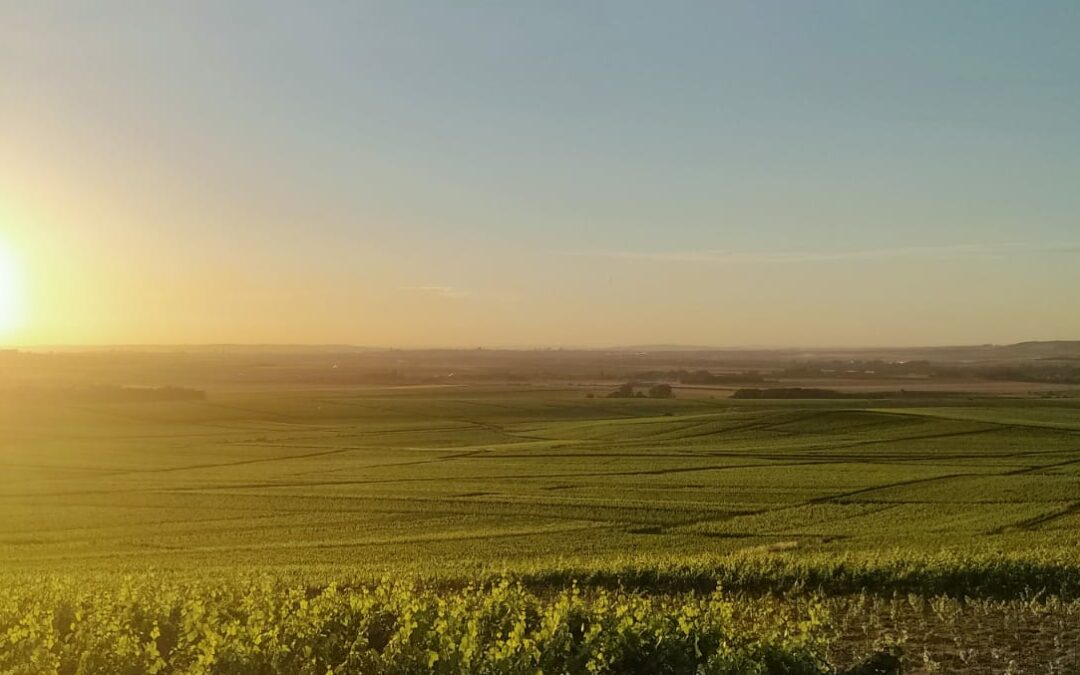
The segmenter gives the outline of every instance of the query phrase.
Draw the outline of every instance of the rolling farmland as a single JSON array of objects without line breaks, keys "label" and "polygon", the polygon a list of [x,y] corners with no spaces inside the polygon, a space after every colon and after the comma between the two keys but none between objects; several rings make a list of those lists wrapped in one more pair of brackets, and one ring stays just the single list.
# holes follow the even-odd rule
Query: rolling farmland
[{"label": "rolling farmland", "polygon": [[[543,608],[549,595],[579,584],[592,613],[612,602],[676,602],[686,609],[720,587],[728,594],[803,596],[834,618],[843,636],[808,627],[792,657],[805,660],[807,672],[826,672],[826,652],[855,660],[903,634],[937,646],[945,663],[959,664],[960,647],[941,643],[941,625],[964,625],[974,605],[995,618],[1013,613],[1027,630],[1060,637],[1075,627],[1080,578],[1080,408],[1073,399],[814,400],[752,401],[704,397],[665,400],[586,398],[583,388],[475,386],[239,391],[216,392],[202,401],[23,403],[3,409],[4,472],[0,492],[0,559],[8,582],[10,623],[30,600],[12,589],[40,583],[58,584],[70,594],[84,578],[103,590],[153,574],[166,598],[175,584],[226,584],[223,597],[272,573],[278,597],[306,587],[337,608],[339,584],[359,589],[389,578],[420,584],[409,597],[440,588],[457,595],[473,584],[512,584],[515,602]],[[775,643],[776,621],[807,626],[804,601],[770,601],[779,614],[738,621],[748,653]],[[906,610],[907,624],[878,624],[875,635],[858,637],[851,627],[899,610],[884,600],[850,600],[866,593],[940,599],[961,609]],[[1053,610],[1028,611],[1015,604],[1035,593],[1051,593],[1062,604]],[[1037,662],[1066,663],[1074,649],[1040,651]],[[391,672],[417,655],[369,663]],[[693,625],[704,635],[716,630],[715,617]],[[451,653],[434,646],[425,653],[451,664]],[[967,640],[989,639],[967,626]]]},{"label": "rolling farmland", "polygon": [[881,407],[881,401],[756,402],[738,405],[728,399],[642,400],[585,399],[576,391],[419,389],[360,392],[295,392],[216,395],[209,401],[13,407],[5,410],[0,557],[6,568],[50,569],[147,565],[163,568],[234,564],[345,565],[376,572],[450,557],[463,568],[617,561],[629,555],[714,555],[766,547],[812,552],[872,552],[907,546],[925,552],[971,546],[1012,552],[1036,548],[1071,550],[1080,520],[1080,408],[1059,402],[992,400],[925,407]]}]

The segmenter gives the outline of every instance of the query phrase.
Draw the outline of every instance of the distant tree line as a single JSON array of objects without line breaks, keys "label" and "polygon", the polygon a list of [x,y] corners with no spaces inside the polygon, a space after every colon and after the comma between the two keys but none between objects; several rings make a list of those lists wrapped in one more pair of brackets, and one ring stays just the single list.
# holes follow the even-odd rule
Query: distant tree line
[{"label": "distant tree line", "polygon": [[764,389],[748,388],[740,389],[732,394],[732,398],[737,399],[883,399],[906,398],[942,398],[971,396],[964,392],[938,392],[907,390],[862,392],[844,392],[830,389],[789,387],[787,388],[768,388]]},{"label": "distant tree line", "polygon": [[1080,384],[1080,366],[1068,364],[1057,364],[1051,365],[1026,363],[1016,365],[984,369],[980,372],[981,376],[991,380],[1004,381],[1013,381],[1039,383],[1066,384]]}]

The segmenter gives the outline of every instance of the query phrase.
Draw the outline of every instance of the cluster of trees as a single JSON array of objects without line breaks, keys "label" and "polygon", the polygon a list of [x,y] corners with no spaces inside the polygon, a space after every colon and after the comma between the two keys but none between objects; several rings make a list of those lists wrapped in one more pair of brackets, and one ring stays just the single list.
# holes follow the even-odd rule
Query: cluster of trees
[{"label": "cluster of trees", "polygon": [[649,398],[666,399],[673,398],[674,394],[671,385],[662,383],[649,386],[646,391],[637,391],[636,388],[644,386],[634,382],[629,382],[622,385],[612,392],[607,395],[608,398]]},{"label": "cluster of trees", "polygon": [[970,396],[963,392],[940,392],[905,390],[891,391],[856,392],[844,392],[828,389],[791,387],[789,388],[774,388],[760,389],[752,388],[740,389],[732,394],[732,398],[739,399],[883,399],[906,398],[942,398]]}]

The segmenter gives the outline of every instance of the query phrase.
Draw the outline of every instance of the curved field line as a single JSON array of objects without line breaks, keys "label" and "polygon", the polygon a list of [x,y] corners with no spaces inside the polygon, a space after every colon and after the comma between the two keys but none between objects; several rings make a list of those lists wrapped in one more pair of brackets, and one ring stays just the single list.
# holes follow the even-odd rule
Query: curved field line
[{"label": "curved field line", "polygon": [[993,534],[1000,534],[1014,529],[1029,530],[1035,529],[1047,523],[1055,521],[1073,514],[1080,513],[1080,501],[1073,503],[1069,506],[1052,513],[1046,514],[1015,523],[1010,525],[997,528],[989,533]]},{"label": "curved field line", "polygon": [[1008,422],[983,419],[975,419],[968,417],[960,417],[922,412],[915,412],[910,409],[901,410],[879,409],[870,409],[877,413],[888,415],[957,421],[979,423],[1008,428],[1030,428],[1057,431],[1072,435],[1080,434],[1080,427],[1056,426],[1052,423],[1041,424],[1036,422]]},{"label": "curved field line", "polygon": [[831,502],[835,502],[855,496],[891,488],[902,487],[962,477],[978,476],[983,474],[961,473],[952,473],[933,477],[907,480],[864,488],[829,496],[810,499],[805,504],[818,504]]}]

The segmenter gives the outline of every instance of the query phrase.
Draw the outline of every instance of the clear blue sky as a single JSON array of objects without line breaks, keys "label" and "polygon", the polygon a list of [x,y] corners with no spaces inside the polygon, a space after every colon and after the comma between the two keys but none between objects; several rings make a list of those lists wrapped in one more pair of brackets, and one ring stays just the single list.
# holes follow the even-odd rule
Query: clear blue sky
[{"label": "clear blue sky", "polygon": [[724,345],[916,344],[1080,337],[1080,3],[1072,2],[295,2],[11,3],[0,8],[0,234],[21,264],[21,327],[0,340],[23,342],[342,342],[399,345],[693,343]]}]

